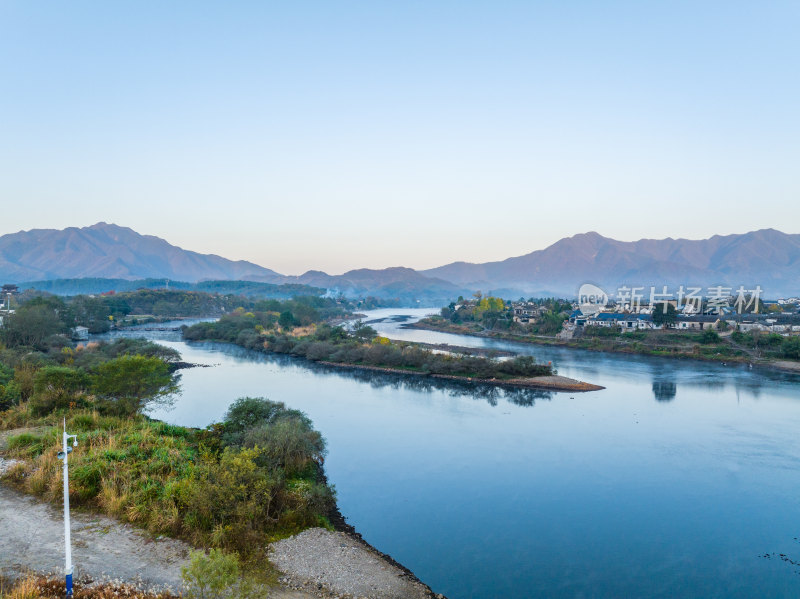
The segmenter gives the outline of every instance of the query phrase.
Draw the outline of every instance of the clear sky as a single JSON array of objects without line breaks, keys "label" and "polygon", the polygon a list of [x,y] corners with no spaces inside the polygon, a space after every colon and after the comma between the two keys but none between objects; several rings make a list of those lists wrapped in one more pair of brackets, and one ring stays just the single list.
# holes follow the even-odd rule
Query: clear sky
[{"label": "clear sky", "polygon": [[289,275],[316,268],[336,273],[355,267],[432,267],[456,260],[487,261],[527,253],[570,235],[591,230],[626,241],[646,237],[700,237],[770,227],[800,233],[800,2],[502,2],[436,1],[370,2],[117,2],[0,0],[0,234],[26,229],[83,226],[103,220],[159,236],[188,249],[251,260]]}]

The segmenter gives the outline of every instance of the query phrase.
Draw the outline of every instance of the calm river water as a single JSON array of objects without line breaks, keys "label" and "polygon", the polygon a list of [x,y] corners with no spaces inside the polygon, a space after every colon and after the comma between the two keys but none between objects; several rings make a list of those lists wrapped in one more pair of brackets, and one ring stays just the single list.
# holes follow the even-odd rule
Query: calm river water
[{"label": "calm river water", "polygon": [[559,373],[608,387],[602,391],[584,394],[530,392],[510,394],[495,390],[431,384],[423,380],[322,368],[298,359],[260,354],[227,345],[184,342],[160,336],[163,343],[180,351],[185,361],[214,365],[182,371],[182,394],[173,409],[153,416],[178,424],[202,427],[221,418],[230,402],[241,395],[264,396],[307,412],[329,443],[326,470],[337,491],[341,511],[368,541],[411,569],[435,590],[453,599],[473,598],[584,597],[800,597],[800,532],[800,377],[761,369],[520,345],[402,328],[396,315],[417,318],[427,311],[394,309],[369,312],[367,319],[381,334],[403,339],[511,349],[553,361]]}]

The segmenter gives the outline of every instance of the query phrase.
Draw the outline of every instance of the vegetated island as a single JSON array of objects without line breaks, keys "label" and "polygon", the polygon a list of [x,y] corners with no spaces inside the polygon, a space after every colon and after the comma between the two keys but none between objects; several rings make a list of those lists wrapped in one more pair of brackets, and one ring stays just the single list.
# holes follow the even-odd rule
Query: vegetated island
[{"label": "vegetated island", "polygon": [[557,375],[551,364],[538,364],[532,356],[518,356],[503,360],[451,351],[434,350],[415,343],[394,341],[378,335],[372,327],[357,321],[348,329],[325,322],[322,313],[302,321],[293,314],[293,300],[281,304],[282,312],[246,312],[240,309],[213,322],[203,322],[183,329],[184,338],[191,341],[211,340],[233,343],[253,350],[298,356],[333,367],[373,371],[509,387],[579,392],[599,390],[603,387]]},{"label": "vegetated island", "polygon": [[[375,554],[343,520],[324,472],[325,441],[305,414],[264,398],[240,398],[232,404],[222,421],[199,430],[149,419],[145,414],[148,407],[167,400],[180,389],[179,352],[138,338],[73,344],[63,332],[69,329],[64,319],[71,316],[61,300],[44,297],[20,303],[13,314],[5,314],[0,333],[0,479],[19,490],[60,506],[63,491],[59,458],[63,425],[81,440],[69,457],[71,506],[104,514],[147,530],[150,534],[180,538],[196,548],[185,576],[185,597],[207,597],[208,585],[216,585],[216,596],[241,597],[268,596],[281,575],[267,562],[269,544],[310,528],[322,534],[335,530],[349,533],[351,540]],[[38,578],[22,580],[11,592],[31,591],[25,597],[51,597],[45,587],[58,582]],[[431,590],[406,571],[392,580],[414,591],[400,596],[433,597]],[[109,596],[107,587],[79,587],[80,596],[97,598]],[[381,554],[381,572],[401,568]]]}]

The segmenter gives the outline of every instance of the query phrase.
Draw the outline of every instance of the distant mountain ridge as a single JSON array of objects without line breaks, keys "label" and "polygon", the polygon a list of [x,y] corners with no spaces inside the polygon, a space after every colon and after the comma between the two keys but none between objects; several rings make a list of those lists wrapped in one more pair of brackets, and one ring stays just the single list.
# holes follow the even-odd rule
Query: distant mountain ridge
[{"label": "distant mountain ridge", "polygon": [[701,240],[673,239],[644,239],[632,242],[617,241],[592,232],[565,238],[544,249],[501,261],[478,264],[458,262],[420,272],[428,276],[439,277],[458,285],[480,289],[509,288],[525,293],[548,292],[574,295],[581,283],[590,282],[613,289],[620,285],[728,285],[761,285],[767,294],[797,294],[800,289],[800,235],[789,235],[773,229],[764,229],[747,233],[713,237]]},{"label": "distant mountain ridge", "polygon": [[113,280],[167,279],[195,284],[205,281],[242,280],[285,286],[292,285],[325,288],[329,293],[357,297],[371,296],[397,300],[409,304],[425,301],[430,305],[446,302],[465,291],[449,282],[425,276],[412,269],[400,267],[379,270],[359,269],[335,276],[319,271],[310,271],[300,276],[286,276],[248,261],[233,261],[214,255],[202,254],[177,247],[158,237],[140,234],[128,228],[106,223],[98,223],[88,227],[78,228],[72,227],[61,230],[45,229],[18,232],[0,237],[0,283],[25,283],[36,280],[41,288],[47,288],[43,281],[62,280],[58,289],[81,288],[73,282],[62,281],[72,279],[106,279],[96,284],[100,289],[128,287],[124,284],[114,285]]},{"label": "distant mountain ridge", "polygon": [[201,254],[179,248],[158,237],[139,234],[129,228],[103,222],[88,227],[80,228],[71,227],[63,230],[39,229],[0,236],[0,276],[4,281],[21,282],[35,280],[85,278],[109,278],[132,279],[167,278],[192,282],[207,279],[240,279],[280,277],[275,271],[244,261],[232,261],[215,255]]},{"label": "distant mountain ridge", "polygon": [[262,282],[277,285],[308,285],[351,297],[373,296],[413,304],[439,305],[478,290],[499,294],[506,298],[535,295],[574,296],[582,282],[593,282],[611,291],[624,284],[629,286],[726,285],[762,286],[767,297],[800,293],[800,236],[769,229],[699,240],[675,239],[644,239],[632,242],[617,241],[592,232],[565,238],[546,248],[505,260],[478,264],[459,262],[421,271],[403,267],[352,270],[338,276],[312,270],[298,276],[288,276],[247,261],[232,261],[221,257],[184,250],[154,236],[140,235],[131,229],[99,222],[91,227],[26,231],[0,236],[0,283],[86,278],[126,279],[167,279],[190,282],[238,280]]}]

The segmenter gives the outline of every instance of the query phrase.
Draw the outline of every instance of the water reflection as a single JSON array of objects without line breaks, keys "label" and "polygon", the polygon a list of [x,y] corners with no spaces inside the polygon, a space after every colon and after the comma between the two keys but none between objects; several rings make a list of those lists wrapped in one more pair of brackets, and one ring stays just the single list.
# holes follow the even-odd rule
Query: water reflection
[{"label": "water reflection", "polygon": [[669,402],[675,399],[677,391],[677,386],[674,382],[666,381],[653,381],[652,388],[655,399],[660,402]]}]

